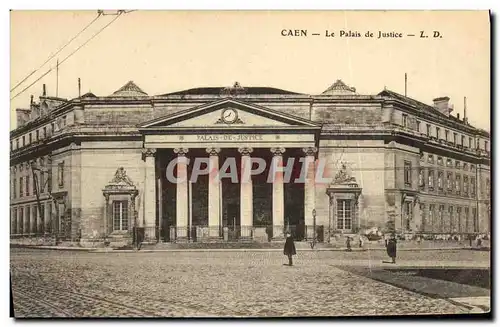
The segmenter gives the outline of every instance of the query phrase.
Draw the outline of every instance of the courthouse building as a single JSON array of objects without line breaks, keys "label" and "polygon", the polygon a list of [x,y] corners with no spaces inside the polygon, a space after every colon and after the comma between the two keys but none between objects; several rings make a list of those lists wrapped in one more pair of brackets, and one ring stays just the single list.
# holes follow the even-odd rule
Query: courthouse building
[{"label": "courthouse building", "polygon": [[[297,93],[269,87],[247,87],[237,83],[229,87],[201,87],[152,97],[131,81],[110,95],[104,96],[87,93],[70,100],[47,95],[44,87],[38,102],[32,99],[28,109],[17,109],[17,128],[10,132],[11,239],[38,238],[43,235],[57,235],[59,240],[89,246],[106,242],[131,242],[134,227],[143,227],[147,242],[220,241],[245,240],[263,242],[282,239],[284,231],[289,230],[300,240],[311,238],[315,226],[319,241],[327,241],[330,236],[342,233],[353,234],[371,228],[408,234],[457,234],[490,232],[490,136],[488,132],[471,126],[465,117],[453,116],[448,97],[437,97],[430,106],[386,89],[375,95],[362,95],[339,79],[323,92],[316,95]],[[271,183],[267,181],[270,166],[246,183],[228,178],[216,179],[204,174],[191,183],[194,158],[205,158],[212,167],[221,167],[228,158],[234,158],[238,169],[250,163],[251,157],[286,162],[294,157],[292,179],[275,178]],[[178,157],[190,159],[189,163],[179,162],[174,168],[179,184],[166,179],[168,164]],[[308,170],[304,182],[294,183],[304,164],[315,161],[317,166]],[[321,169],[320,179],[313,177]]]}]

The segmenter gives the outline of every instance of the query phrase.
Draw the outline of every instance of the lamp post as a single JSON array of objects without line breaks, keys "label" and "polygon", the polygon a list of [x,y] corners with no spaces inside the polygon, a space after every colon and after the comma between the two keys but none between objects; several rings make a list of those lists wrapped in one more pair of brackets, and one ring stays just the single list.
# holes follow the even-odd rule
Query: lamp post
[{"label": "lamp post", "polygon": [[313,236],[311,244],[310,242],[310,244],[312,250],[315,246],[316,242],[316,210],[314,209],[312,210],[313,222]]}]

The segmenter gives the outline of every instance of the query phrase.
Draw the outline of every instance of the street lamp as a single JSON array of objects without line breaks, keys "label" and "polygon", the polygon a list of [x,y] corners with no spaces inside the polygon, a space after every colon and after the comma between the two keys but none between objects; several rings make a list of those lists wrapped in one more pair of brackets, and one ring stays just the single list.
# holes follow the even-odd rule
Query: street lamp
[{"label": "street lamp", "polygon": [[316,210],[314,209],[312,210],[313,222],[313,238],[311,244],[310,242],[311,249],[313,249],[315,245],[316,241]]}]

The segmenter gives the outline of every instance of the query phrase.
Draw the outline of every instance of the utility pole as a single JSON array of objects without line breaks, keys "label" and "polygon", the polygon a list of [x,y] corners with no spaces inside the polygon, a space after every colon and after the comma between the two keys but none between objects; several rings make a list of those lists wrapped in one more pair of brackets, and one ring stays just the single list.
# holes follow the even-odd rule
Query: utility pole
[{"label": "utility pole", "polygon": [[316,210],[314,209],[312,210],[313,222],[313,238],[311,243],[310,244],[312,250],[315,246],[316,242]]},{"label": "utility pole", "polygon": [[407,97],[407,73],[405,73],[405,97]]}]

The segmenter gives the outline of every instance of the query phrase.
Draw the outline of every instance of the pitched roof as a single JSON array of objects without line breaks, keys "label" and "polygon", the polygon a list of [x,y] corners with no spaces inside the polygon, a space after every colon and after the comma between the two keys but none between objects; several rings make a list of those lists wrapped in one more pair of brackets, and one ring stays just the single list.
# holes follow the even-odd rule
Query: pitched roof
[{"label": "pitched roof", "polygon": [[354,87],[350,87],[343,82],[343,81],[339,79],[334,83],[321,94],[324,95],[351,95],[356,94],[356,90]]},{"label": "pitched roof", "polygon": [[137,86],[133,81],[129,81],[123,86],[112,94],[112,96],[147,96],[147,93]]},{"label": "pitched roof", "polygon": [[[175,95],[219,95],[228,89],[225,87],[202,87],[200,88],[193,88],[185,90],[164,94],[162,96]],[[302,93],[298,93],[271,87],[244,87],[244,94],[257,95],[261,94],[272,95],[297,95]]]},{"label": "pitched roof", "polygon": [[90,91],[81,96],[81,98],[96,98],[97,96],[91,92]]}]

